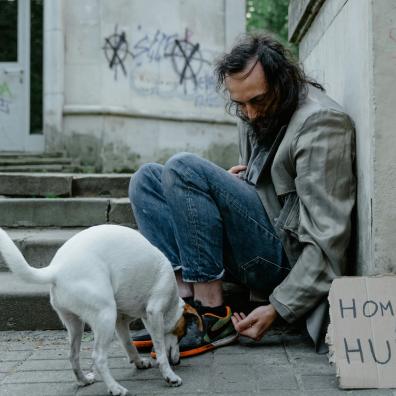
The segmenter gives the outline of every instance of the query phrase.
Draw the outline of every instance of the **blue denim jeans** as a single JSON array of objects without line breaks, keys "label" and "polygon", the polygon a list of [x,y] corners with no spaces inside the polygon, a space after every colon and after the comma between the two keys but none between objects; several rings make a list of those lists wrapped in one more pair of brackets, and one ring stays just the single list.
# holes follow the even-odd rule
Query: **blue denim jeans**
[{"label": "blue denim jeans", "polygon": [[131,179],[129,195],[134,213],[140,232],[166,255],[176,271],[181,269],[183,280],[187,282],[208,282],[223,278],[225,271],[234,280],[267,295],[283,280],[290,270],[282,245],[271,224],[254,187],[235,175],[196,155],[188,153],[182,153],[174,156],[163,165],[152,163],[143,165]]}]

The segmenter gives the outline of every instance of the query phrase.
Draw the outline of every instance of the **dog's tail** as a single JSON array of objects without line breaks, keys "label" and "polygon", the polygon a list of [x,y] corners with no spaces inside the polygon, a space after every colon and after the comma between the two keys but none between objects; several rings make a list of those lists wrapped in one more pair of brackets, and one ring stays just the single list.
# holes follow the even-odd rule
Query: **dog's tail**
[{"label": "dog's tail", "polygon": [[0,254],[2,255],[3,259],[12,272],[27,282],[44,284],[45,283],[52,283],[54,279],[53,271],[51,267],[49,267],[38,269],[31,267],[27,262],[20,251],[5,231],[0,228]]}]

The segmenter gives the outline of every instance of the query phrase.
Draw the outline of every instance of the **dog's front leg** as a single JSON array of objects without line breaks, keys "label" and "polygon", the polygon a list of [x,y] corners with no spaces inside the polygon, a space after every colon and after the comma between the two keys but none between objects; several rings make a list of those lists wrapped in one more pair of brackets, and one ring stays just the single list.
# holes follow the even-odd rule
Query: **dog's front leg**
[{"label": "dog's front leg", "polygon": [[152,367],[152,363],[151,359],[147,358],[141,358],[135,346],[131,343],[129,331],[129,325],[130,321],[120,315],[117,319],[116,326],[116,330],[118,337],[128,356],[130,363],[134,362],[138,369],[146,369]]},{"label": "dog's front leg", "polygon": [[147,319],[145,322],[146,327],[150,334],[152,338],[157,357],[157,359],[161,373],[168,384],[172,386],[180,386],[182,382],[181,378],[174,373],[170,366],[167,355],[166,351],[164,331],[164,325],[163,312],[155,309],[147,309]]}]

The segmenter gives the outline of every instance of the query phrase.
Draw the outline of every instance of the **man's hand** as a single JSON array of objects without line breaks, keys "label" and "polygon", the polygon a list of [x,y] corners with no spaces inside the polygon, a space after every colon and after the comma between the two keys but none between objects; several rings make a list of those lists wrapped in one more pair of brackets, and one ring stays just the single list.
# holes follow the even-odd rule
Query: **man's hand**
[{"label": "man's hand", "polygon": [[247,169],[247,166],[243,165],[237,165],[232,167],[227,171],[232,174],[237,175],[241,172]]},{"label": "man's hand", "polygon": [[271,304],[264,306],[260,306],[254,310],[247,316],[243,313],[234,313],[231,319],[236,330],[240,334],[248,337],[258,341],[262,338],[265,333],[270,327],[276,318],[278,314]]}]

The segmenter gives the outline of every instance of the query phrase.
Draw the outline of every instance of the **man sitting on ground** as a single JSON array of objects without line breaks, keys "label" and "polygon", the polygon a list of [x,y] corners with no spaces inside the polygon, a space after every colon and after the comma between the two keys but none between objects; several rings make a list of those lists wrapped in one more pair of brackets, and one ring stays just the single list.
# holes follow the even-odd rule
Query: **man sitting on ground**
[{"label": "man sitting on ground", "polygon": [[[228,110],[239,118],[240,163],[227,171],[194,154],[179,153],[163,164],[144,164],[134,176],[130,185],[130,198],[139,230],[168,257],[174,268],[181,297],[195,305],[205,324],[202,332],[192,320],[187,335],[179,342],[182,356],[193,355],[234,341],[238,333],[259,340],[279,315],[289,323],[306,316],[308,331],[316,345],[320,344],[326,312],[326,297],[332,280],[346,271],[346,254],[351,232],[351,214],[355,200],[355,178],[353,172],[354,150],[354,128],[351,120],[336,103],[326,96],[321,85],[306,77],[300,67],[293,62],[279,43],[264,35],[248,35],[218,62],[216,70],[219,87],[224,86],[229,95]],[[223,303],[222,282],[225,272],[268,301],[248,314],[234,313]]]}]

